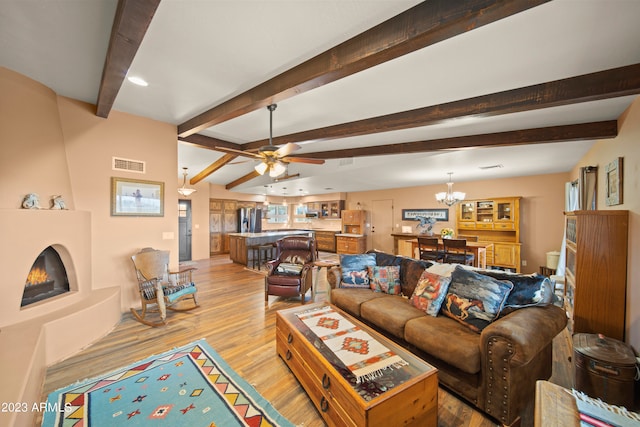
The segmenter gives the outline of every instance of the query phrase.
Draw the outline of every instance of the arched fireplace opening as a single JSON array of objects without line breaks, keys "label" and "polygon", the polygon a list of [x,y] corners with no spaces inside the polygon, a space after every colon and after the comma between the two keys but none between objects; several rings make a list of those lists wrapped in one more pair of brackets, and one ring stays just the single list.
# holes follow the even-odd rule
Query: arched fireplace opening
[{"label": "arched fireplace opening", "polygon": [[49,246],[37,256],[25,281],[24,290],[21,305],[23,307],[70,291],[68,276],[63,262],[59,254],[52,246]]}]

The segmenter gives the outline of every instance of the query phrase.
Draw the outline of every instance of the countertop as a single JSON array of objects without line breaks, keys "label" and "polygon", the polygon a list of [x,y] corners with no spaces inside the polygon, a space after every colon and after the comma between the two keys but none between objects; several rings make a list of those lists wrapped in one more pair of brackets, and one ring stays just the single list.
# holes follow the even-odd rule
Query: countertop
[{"label": "countertop", "polygon": [[364,235],[363,234],[345,233],[339,233],[335,235],[337,236],[350,237],[364,237]]},{"label": "countertop", "polygon": [[296,234],[303,234],[311,232],[313,230],[304,231],[306,230],[276,230],[274,231],[268,231],[257,233],[241,232],[233,233],[229,233],[229,236],[237,237],[250,238],[280,236]]}]

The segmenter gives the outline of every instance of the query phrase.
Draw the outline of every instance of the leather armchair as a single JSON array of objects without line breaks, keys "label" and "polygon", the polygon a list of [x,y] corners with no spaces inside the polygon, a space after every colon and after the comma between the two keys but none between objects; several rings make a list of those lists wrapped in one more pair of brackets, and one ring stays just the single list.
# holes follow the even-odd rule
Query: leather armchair
[{"label": "leather armchair", "polygon": [[[268,301],[268,296],[273,295],[285,297],[293,297],[300,296],[303,305],[305,302],[305,295],[312,286],[312,271],[316,257],[316,243],[314,238],[302,236],[288,236],[281,239],[276,242],[276,259],[266,263],[267,271],[267,275],[265,278],[265,301]],[[293,265],[298,265],[299,272],[294,268],[290,271],[286,267]]]}]

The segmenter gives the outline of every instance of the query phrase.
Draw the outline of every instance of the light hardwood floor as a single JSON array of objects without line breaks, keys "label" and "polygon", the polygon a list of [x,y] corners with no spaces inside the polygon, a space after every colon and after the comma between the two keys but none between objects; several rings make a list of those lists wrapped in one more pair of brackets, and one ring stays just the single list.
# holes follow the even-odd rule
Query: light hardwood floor
[{"label": "light hardwood floor", "polygon": [[[301,387],[284,362],[275,353],[275,311],[300,305],[300,300],[270,296],[268,304],[264,301],[263,276],[231,262],[227,256],[217,256],[213,258],[194,262],[198,269],[194,276],[197,285],[200,308],[187,312],[169,312],[169,324],[163,327],[153,329],[136,321],[127,312],[112,332],[76,355],[48,368],[43,389],[43,400],[52,391],[83,379],[97,376],[203,337],[221,355],[236,372],[250,383],[283,415],[296,425],[307,427],[324,426],[322,419]],[[438,427],[466,426],[486,427],[495,425],[491,420],[451,394],[440,388],[438,398]],[[554,342],[554,372],[551,381],[570,388],[572,382],[571,365],[568,361],[568,335],[560,334]],[[326,292],[316,294],[316,300],[326,299]],[[523,426],[532,425],[534,420],[523,420]]]}]

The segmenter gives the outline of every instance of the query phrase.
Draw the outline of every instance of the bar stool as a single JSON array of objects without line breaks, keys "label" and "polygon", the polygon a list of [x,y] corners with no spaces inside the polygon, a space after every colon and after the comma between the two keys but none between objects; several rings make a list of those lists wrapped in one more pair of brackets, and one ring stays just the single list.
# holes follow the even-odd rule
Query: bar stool
[{"label": "bar stool", "polygon": [[257,264],[258,271],[259,269],[260,271],[262,263],[271,260],[273,255],[274,244],[271,243],[267,244],[262,244],[249,246],[248,249],[251,253],[252,268],[255,269]]}]

